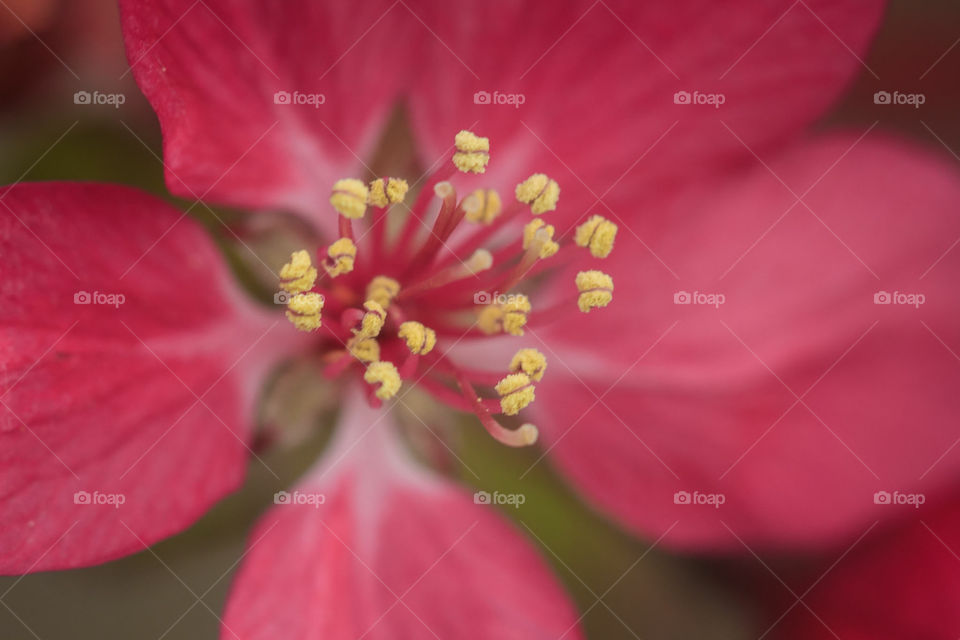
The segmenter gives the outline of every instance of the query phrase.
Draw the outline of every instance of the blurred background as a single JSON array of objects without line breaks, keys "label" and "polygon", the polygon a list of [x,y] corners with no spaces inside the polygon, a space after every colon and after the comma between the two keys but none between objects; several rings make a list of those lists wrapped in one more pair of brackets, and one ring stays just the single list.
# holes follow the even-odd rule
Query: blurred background
[{"label": "blurred background", "polygon": [[[590,638],[776,638],[790,629],[790,619],[778,620],[805,589],[804,575],[818,576],[838,555],[775,557],[700,557],[669,554],[625,534],[586,507],[545,463],[536,466],[520,485],[517,480],[541,452],[506,450],[478,429],[462,429],[460,454],[485,480],[483,489],[525,493],[528,501],[518,510],[507,508],[507,515],[523,525],[585,614],[583,622]],[[108,0],[1,0],[0,5],[0,185],[23,180],[96,180],[132,184],[171,200],[163,185],[160,132],[154,115],[134,83],[124,55],[115,3]],[[321,395],[312,407],[299,407],[297,416],[279,414],[265,401],[261,419],[291,430],[320,425],[295,447],[278,447],[265,452],[267,465],[283,472],[279,482],[258,465],[251,466],[246,485],[185,532],[132,557],[89,569],[0,579],[0,639],[118,638],[215,639],[230,582],[251,526],[276,491],[290,484],[323,448],[330,412]],[[893,1],[866,63],[877,77],[865,70],[819,127],[870,125],[901,132],[938,154],[955,157],[960,171],[960,2],[941,0],[922,2]],[[873,103],[873,92],[891,87],[927,96],[922,111],[886,108]],[[75,105],[74,93],[92,88],[124,96],[123,104]],[[275,381],[271,394],[282,395],[298,382],[294,371]],[[801,576],[797,584],[781,582],[779,575]],[[226,252],[233,256],[229,238],[217,237]],[[227,220],[237,220],[232,212],[219,213]],[[221,226],[210,224],[211,233],[220,234]],[[454,469],[468,485],[469,475]]]}]

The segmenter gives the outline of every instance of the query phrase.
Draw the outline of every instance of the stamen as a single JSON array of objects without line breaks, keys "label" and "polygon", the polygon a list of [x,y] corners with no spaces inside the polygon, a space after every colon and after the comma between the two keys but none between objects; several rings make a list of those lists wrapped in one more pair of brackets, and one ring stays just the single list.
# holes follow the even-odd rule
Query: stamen
[{"label": "stamen", "polygon": [[[532,348],[519,349],[510,361],[507,373],[453,366],[437,349],[438,337],[464,336],[471,307],[477,310],[477,324],[483,333],[519,336],[544,314],[531,315],[532,307],[526,294],[497,293],[493,305],[477,306],[486,291],[507,292],[528,289],[520,283],[544,271],[537,262],[557,254],[560,248],[555,227],[536,217],[525,220],[521,242],[499,243],[493,254],[484,247],[529,210],[536,216],[557,209],[560,189],[556,181],[541,173],[533,174],[515,187],[517,201],[505,206],[496,190],[479,188],[461,201],[449,180],[456,172],[484,174],[490,159],[489,140],[466,130],[457,133],[452,163],[426,180],[411,208],[402,205],[410,186],[400,178],[380,177],[366,184],[356,179],[340,179],[334,184],[329,201],[338,213],[339,232],[315,268],[307,251],[296,251],[281,271],[280,288],[291,294],[285,316],[301,331],[320,329],[325,297],[328,307],[323,339],[316,342],[325,377],[341,376],[360,361],[370,403],[374,408],[398,394],[404,380],[415,380],[437,400],[456,410],[472,411],[495,440],[511,446],[525,446],[536,442],[539,430],[530,423],[511,430],[499,423],[497,414],[516,415],[535,400],[535,385],[542,380],[548,363],[542,353]],[[593,216],[577,228],[573,242],[588,249],[594,257],[605,258],[611,253],[618,227],[601,216]],[[577,274],[578,306],[584,313],[612,302],[613,279],[601,271],[584,271]],[[381,275],[362,262],[357,264],[358,244],[370,234],[366,251],[371,251]],[[332,278],[353,272],[350,277],[315,288],[320,266]],[[410,212],[400,229],[387,221],[398,209],[397,204]],[[362,235],[355,235],[354,221],[364,217],[368,206],[374,209]],[[447,244],[464,219],[481,226],[464,230],[463,237]],[[569,299],[561,310],[546,310],[552,322],[565,313],[576,313]],[[437,208],[436,197],[441,203],[429,234],[420,233],[422,224]],[[497,392],[479,398],[473,385]],[[368,282],[364,292],[354,289],[361,282]]]},{"label": "stamen", "polygon": [[[499,224],[484,225],[465,238],[442,260],[437,264],[444,266],[455,263],[459,261],[458,255],[481,248],[506,227],[510,222],[524,214],[522,205],[518,204],[505,212],[498,219]],[[499,262],[495,255],[495,262]]]},{"label": "stamen", "polygon": [[480,330],[486,334],[491,335],[499,333],[502,329],[503,311],[500,304],[493,303],[485,306],[479,311],[477,323]]},{"label": "stamen", "polygon": [[317,279],[317,270],[312,266],[310,255],[306,250],[301,250],[291,254],[291,260],[283,266],[280,272],[280,288],[289,293],[296,294],[312,289]]},{"label": "stamen", "polygon": [[500,396],[502,412],[506,415],[515,415],[535,400],[535,391],[530,377],[524,373],[514,373],[504,377],[494,388]]},{"label": "stamen", "polygon": [[324,303],[324,297],[317,293],[298,293],[291,298],[288,303],[288,309],[285,314],[289,321],[299,330],[308,332],[317,329],[321,326],[321,313]]},{"label": "stamen", "polygon": [[474,251],[474,253],[461,265],[460,274],[464,276],[476,274],[489,269],[493,266],[493,258],[491,253],[487,250],[482,248]]},{"label": "stamen", "polygon": [[324,268],[328,275],[334,277],[351,272],[353,270],[357,249],[352,239],[348,238],[341,238],[328,247],[327,252],[329,259],[323,263]]},{"label": "stamen", "polygon": [[544,174],[537,173],[531,176],[516,186],[516,197],[519,202],[530,205],[532,214],[538,215],[556,209],[560,191],[559,186],[556,181],[550,179]]},{"label": "stamen", "polygon": [[489,139],[477,136],[470,131],[462,130],[455,136],[455,145],[457,150],[452,159],[454,165],[462,172],[484,173],[489,160]]},{"label": "stamen", "polygon": [[[417,369],[421,355],[425,355],[432,351],[436,344],[436,332],[420,323],[413,321],[406,321],[401,324],[398,333],[398,337],[405,341],[410,353],[400,367],[400,376],[405,379],[412,377]],[[420,382],[424,382],[421,377]]]},{"label": "stamen", "polygon": [[386,317],[386,313],[381,305],[374,300],[367,300],[363,305],[365,310],[361,321],[361,325],[359,329],[353,329],[353,333],[358,339],[373,338],[378,336],[384,325]]},{"label": "stamen", "polygon": [[490,415],[490,410],[486,408],[483,401],[477,395],[469,381],[460,373],[455,373],[457,382],[462,392],[472,406],[475,414],[489,434],[502,444],[513,447],[522,447],[534,444],[538,437],[538,429],[533,425],[527,422],[517,429],[512,431],[503,427],[499,422]]},{"label": "stamen", "polygon": [[529,446],[535,444],[538,438],[538,430],[536,426],[530,423],[525,423],[515,430],[506,429],[491,417],[486,416],[486,419],[480,418],[482,423],[490,435],[494,437],[498,442],[507,446],[519,448]]},{"label": "stamen", "polygon": [[465,199],[462,205],[466,212],[466,220],[472,223],[478,223],[486,225],[490,225],[500,214],[502,210],[502,203],[499,195],[494,189],[478,189]]},{"label": "stamen", "polygon": [[602,259],[608,257],[612,250],[618,228],[616,224],[599,215],[595,215],[576,228],[575,243],[581,247],[588,247],[592,256]]},{"label": "stamen", "polygon": [[386,361],[380,361],[369,364],[364,374],[364,379],[368,384],[375,385],[379,384],[379,388],[375,391],[375,395],[382,400],[387,400],[395,396],[401,387],[401,379],[397,370],[393,363]]},{"label": "stamen", "polygon": [[536,426],[531,423],[523,423],[516,431],[518,439],[528,446],[536,443],[538,436],[538,430]]},{"label": "stamen", "polygon": [[579,291],[578,306],[581,312],[588,313],[594,308],[605,307],[612,301],[613,281],[609,275],[597,270],[578,272],[575,283]]},{"label": "stamen", "polygon": [[439,287],[461,279],[475,276],[480,273],[491,268],[493,264],[493,257],[487,249],[477,249],[465,262],[459,263],[440,270],[432,276],[427,279],[404,288],[399,297],[400,299],[404,299],[422,291]]},{"label": "stamen", "polygon": [[536,242],[539,248],[538,257],[544,259],[555,255],[560,248],[558,243],[553,240],[555,230],[553,225],[546,225],[541,218],[536,218],[524,226],[522,247],[526,250]]},{"label": "stamen", "polygon": [[380,347],[378,342],[375,338],[365,337],[359,335],[347,341],[347,347],[350,353],[357,359],[364,363],[377,362],[380,358]]},{"label": "stamen", "polygon": [[[409,213],[399,238],[394,245],[393,252],[394,256],[406,256],[416,233],[420,230],[422,222],[425,218],[427,208],[431,205],[436,194],[436,186],[446,180],[438,174],[429,178],[424,186],[419,192],[412,208],[408,209]],[[451,171],[449,177],[456,171]]]},{"label": "stamen", "polygon": [[522,327],[527,323],[527,315],[531,310],[531,305],[527,296],[520,294],[515,294],[502,306],[504,315],[503,320],[503,328],[505,332],[515,336],[522,336],[524,333]]},{"label": "stamen", "polygon": [[376,276],[369,284],[366,291],[366,298],[377,303],[385,310],[389,309],[393,299],[397,296],[400,291],[400,284],[395,280],[386,276]]},{"label": "stamen", "polygon": [[551,239],[553,227],[543,228],[537,228],[536,222],[543,224],[541,220],[534,220],[532,238],[527,242],[527,231],[530,225],[525,226],[524,233],[524,241],[525,251],[519,263],[515,265],[508,275],[504,277],[497,287],[497,291],[509,291],[530,273],[537,260],[548,258],[556,253],[559,249],[559,244]]},{"label": "stamen", "polygon": [[535,382],[542,380],[547,364],[545,356],[535,349],[529,348],[525,348],[518,351],[512,359],[509,366],[509,370],[514,373],[521,372],[527,375]]},{"label": "stamen", "polygon": [[370,182],[368,192],[368,203],[375,206],[382,208],[386,207],[389,203],[397,203],[402,201],[408,192],[409,186],[405,180],[394,178],[383,178],[374,180]]},{"label": "stamen", "polygon": [[486,305],[480,312],[477,323],[480,330],[489,335],[495,334],[502,331],[518,337],[524,335],[523,328],[527,321],[527,315],[531,310],[531,305],[527,296],[520,294],[511,294],[506,302],[501,304],[495,303]]},{"label": "stamen", "polygon": [[[451,183],[445,181],[437,183],[434,187],[434,193],[441,201],[441,207],[436,220],[429,235],[418,253],[417,264],[430,264],[444,243],[463,218],[466,212],[457,205],[456,191]],[[410,268],[414,267],[416,263],[411,263]]]},{"label": "stamen", "polygon": [[355,179],[341,179],[335,182],[330,199],[331,204],[344,218],[355,219],[362,218],[366,210],[368,195],[367,187],[362,181]]},{"label": "stamen", "polygon": [[454,228],[459,222],[465,212],[457,212],[457,194],[453,185],[449,181],[438,182],[434,187],[434,193],[442,202],[440,211],[434,225],[430,240],[435,240],[438,242],[447,238]]},{"label": "stamen", "polygon": [[412,321],[402,323],[397,334],[400,338],[406,341],[406,344],[411,353],[417,355],[424,355],[430,352],[436,344],[436,335],[435,331],[418,322]]}]

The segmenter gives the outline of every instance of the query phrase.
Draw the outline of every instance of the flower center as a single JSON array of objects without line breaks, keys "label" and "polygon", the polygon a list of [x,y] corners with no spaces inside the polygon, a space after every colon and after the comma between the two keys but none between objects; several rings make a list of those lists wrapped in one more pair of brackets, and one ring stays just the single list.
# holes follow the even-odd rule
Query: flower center
[{"label": "flower center", "polygon": [[[330,202],[339,217],[339,238],[321,251],[322,275],[306,250],[296,251],[280,272],[280,288],[288,294],[286,317],[299,331],[322,331],[324,375],[332,379],[355,372],[368,386],[368,399],[375,408],[398,393],[406,381],[420,385],[444,405],[474,413],[491,435],[504,444],[521,447],[536,442],[537,428],[527,422],[517,429],[506,429],[495,416],[515,416],[534,400],[536,384],[542,380],[547,364],[542,352],[522,347],[509,362],[506,372],[488,372],[461,367],[437,346],[438,342],[452,346],[464,338],[506,334],[519,337],[540,318],[554,317],[561,306],[587,312],[610,304],[614,285],[611,276],[596,270],[579,272],[575,278],[576,298],[536,314],[528,296],[516,291],[542,272],[561,250],[573,245],[588,249],[593,258],[606,258],[613,248],[617,225],[597,215],[577,227],[571,239],[555,238],[555,228],[539,216],[557,209],[560,191],[557,182],[538,172],[516,185],[514,201],[507,207],[496,190],[479,188],[461,199],[448,179],[458,172],[483,174],[490,160],[490,141],[465,130],[456,135],[451,169],[431,175],[411,208],[404,203],[409,187],[405,180],[390,177],[376,179],[368,184],[356,179],[340,179],[333,185]],[[528,212],[534,214],[517,240],[485,248],[501,230],[515,227]],[[424,222],[437,201],[440,208],[430,228]]]}]

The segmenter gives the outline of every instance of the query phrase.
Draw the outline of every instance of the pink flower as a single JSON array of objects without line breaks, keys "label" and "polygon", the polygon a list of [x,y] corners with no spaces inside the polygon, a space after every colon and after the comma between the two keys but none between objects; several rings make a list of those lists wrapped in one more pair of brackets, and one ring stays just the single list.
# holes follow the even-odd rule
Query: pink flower
[{"label": "pink flower", "polygon": [[[334,6],[331,2],[123,1],[123,24],[134,75],[161,119],[167,184],[175,195],[247,208],[295,210],[324,237],[312,266],[344,272],[316,283],[301,255],[283,275],[291,321],[317,333],[299,334],[279,315],[256,309],[239,294],[209,241],[192,221],[153,198],[115,185],[17,185],[1,191],[0,246],[13,274],[2,282],[1,570],[23,572],[82,566],[128,554],[186,527],[241,480],[257,389],[272,365],[296,352],[315,352],[344,395],[341,423],[325,458],[266,514],[253,535],[223,621],[227,637],[570,637],[578,633],[576,615],[540,558],[496,513],[412,462],[398,443],[390,411],[369,407],[397,396],[396,383],[421,386],[443,403],[474,413],[493,436],[509,444],[529,444],[534,427],[506,428],[494,415],[524,409],[543,432],[546,450],[593,503],[639,534],[694,548],[827,544],[849,537],[878,514],[870,498],[882,481],[937,492],[954,479],[959,464],[947,426],[958,403],[954,279],[960,186],[950,167],[872,131],[800,138],[855,74],[879,15],[878,3],[637,3],[482,4],[464,11],[431,1]],[[361,175],[397,101],[404,103],[422,165],[435,168],[412,211],[423,219],[435,194],[442,202],[433,230],[419,246],[414,223],[396,245],[383,237],[384,216],[406,208],[370,206],[362,223],[331,211],[367,207],[366,185],[336,181]],[[465,218],[483,218],[475,188],[496,188],[505,205],[500,218],[469,235]],[[483,176],[449,175],[454,135],[465,128],[490,140],[460,139],[463,166],[490,163]],[[517,183],[540,171],[563,188],[558,203],[547,180],[527,185],[535,217],[512,200]],[[477,319],[475,293],[514,295],[529,290],[532,310],[515,298]],[[619,227],[612,255],[597,228],[586,227],[581,248],[568,242],[596,214]],[[536,349],[550,365],[531,368],[507,364],[520,346]],[[555,227],[529,231],[532,248],[519,249],[522,224],[533,220]],[[602,270],[617,282],[612,303],[606,274],[572,284],[583,270]],[[500,398],[473,395],[507,376]],[[895,292],[897,304],[874,304],[880,291]],[[577,301],[610,306],[579,314]],[[397,333],[406,320],[414,325],[409,343]],[[360,353],[362,341],[375,339],[377,351]],[[373,287],[376,274],[397,281]],[[553,257],[550,241],[567,241]]]}]

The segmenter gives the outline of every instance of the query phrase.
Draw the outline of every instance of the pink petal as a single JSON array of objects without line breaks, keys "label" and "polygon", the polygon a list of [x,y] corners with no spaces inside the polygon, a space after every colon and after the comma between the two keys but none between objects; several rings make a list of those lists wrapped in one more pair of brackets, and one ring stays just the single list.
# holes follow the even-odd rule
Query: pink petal
[{"label": "pink petal", "polygon": [[[17,185],[0,190],[0,249],[4,262],[4,277],[0,286],[0,522],[0,573],[15,573],[83,566],[120,557],[185,528],[241,480],[247,454],[245,446],[258,382],[268,364],[284,346],[267,334],[275,320],[247,305],[234,285],[216,249],[198,225],[159,200],[133,189],[108,185],[49,183]],[[75,503],[75,492],[87,492],[89,503]],[[118,306],[98,296],[124,295]]]},{"label": "pink petal", "polygon": [[[735,2],[594,2],[588,0],[544,5],[534,2],[486,2],[473,4],[470,11],[450,10],[445,2],[409,3],[431,31],[423,29],[429,63],[421,66],[411,98],[414,123],[425,147],[423,161],[431,164],[444,155],[456,131],[468,126],[491,139],[491,163],[484,180],[511,193],[515,184],[536,170],[555,177],[563,187],[558,214],[580,217],[590,209],[641,224],[652,215],[646,208],[651,200],[706,171],[726,170],[731,164],[752,159],[730,129],[751,146],[759,149],[808,125],[832,104],[855,74],[864,70],[861,61],[882,14],[883,1],[823,0],[808,2],[742,0]],[[722,94],[725,101],[719,106],[674,103],[674,93]],[[478,90],[505,101],[515,94],[523,95],[524,104],[474,104]]]},{"label": "pink petal", "polygon": [[[355,153],[366,161],[402,78],[396,67],[408,49],[396,40],[401,35],[394,23],[401,10],[381,1],[358,6],[300,0],[236,2],[221,0],[155,0],[148,2],[121,0],[122,20],[129,58],[135,78],[158,114],[164,137],[164,156],[168,188],[177,195],[251,208],[287,208],[318,220],[320,211],[328,211],[329,190],[336,179],[363,171]],[[277,91],[307,95],[323,94],[324,104],[275,104]]]},{"label": "pink petal", "polygon": [[[651,534],[679,521],[669,541],[678,546],[739,546],[728,525],[754,545],[821,544],[855,534],[865,522],[890,515],[872,503],[873,492],[891,487],[936,492],[955,482],[960,465],[954,422],[960,408],[960,328],[955,321],[960,309],[956,288],[960,253],[952,248],[960,233],[960,185],[953,167],[872,134],[858,143],[853,137],[821,140],[765,161],[778,178],[761,165],[734,183],[703,185],[699,202],[690,197],[658,212],[665,222],[653,256],[624,227],[613,256],[599,267],[615,275],[616,293],[611,307],[564,323],[542,336],[555,363],[538,391],[541,423],[557,460],[591,499],[635,530]],[[721,507],[673,503],[675,491],[725,494]],[[677,291],[724,294],[724,305],[673,304]],[[873,303],[877,291],[925,295],[922,306]]]},{"label": "pink petal", "polygon": [[[840,637],[846,640],[898,640],[902,638],[952,639],[960,636],[960,608],[957,603],[960,591],[960,514],[955,501],[932,513],[924,506],[914,513],[909,525],[893,530],[873,529],[831,568],[836,558],[822,564],[799,588],[790,586],[798,595],[810,588],[810,593],[804,597],[805,606],[796,606],[775,627],[770,637],[801,640],[824,640]],[[795,601],[787,592],[785,603],[770,612],[775,620]],[[890,505],[893,509],[915,509]],[[780,572],[789,581],[791,574]],[[784,589],[766,585],[765,589]]]},{"label": "pink petal", "polygon": [[229,598],[221,637],[238,639],[308,639],[449,638],[548,639],[581,637],[572,608],[538,555],[490,505],[475,504],[468,493],[427,474],[408,460],[391,433],[396,425],[356,397],[346,403],[346,412],[326,464],[316,469],[296,490],[302,495],[325,497],[323,504],[277,504],[258,523]]}]

